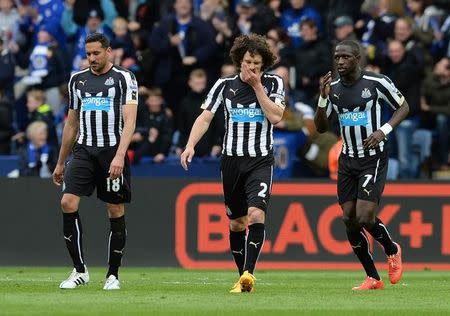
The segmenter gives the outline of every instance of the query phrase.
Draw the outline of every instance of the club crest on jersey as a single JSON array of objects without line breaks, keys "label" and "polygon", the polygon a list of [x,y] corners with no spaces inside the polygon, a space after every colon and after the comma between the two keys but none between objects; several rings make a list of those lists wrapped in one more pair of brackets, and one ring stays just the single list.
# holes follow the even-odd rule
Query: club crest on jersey
[{"label": "club crest on jersey", "polygon": [[111,86],[114,85],[114,79],[111,77],[109,77],[105,82],[104,84],[107,86]]},{"label": "club crest on jersey", "polygon": [[368,88],[364,88],[361,94],[361,97],[364,98],[369,98],[371,97],[371,93],[369,89]]}]

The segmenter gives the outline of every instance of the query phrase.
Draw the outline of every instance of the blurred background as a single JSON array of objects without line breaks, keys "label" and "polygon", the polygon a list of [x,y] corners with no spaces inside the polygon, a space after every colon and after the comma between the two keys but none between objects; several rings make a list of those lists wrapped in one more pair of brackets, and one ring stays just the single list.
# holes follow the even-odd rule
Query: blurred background
[{"label": "blurred background", "polygon": [[[285,82],[287,106],[283,120],[275,127],[274,140],[276,162],[275,179],[306,178],[335,178],[341,143],[337,122],[328,133],[317,134],[313,121],[320,76],[332,68],[332,53],[337,42],[346,39],[356,39],[361,43],[364,69],[388,75],[406,98],[411,107],[410,116],[389,136],[390,150],[389,179],[450,179],[449,148],[450,84],[450,2],[444,0],[174,0],[0,0],[0,176],[17,177],[50,177],[56,161],[67,110],[67,84],[70,74],[88,66],[85,56],[84,40],[91,32],[102,32],[110,38],[114,63],[130,70],[136,75],[139,85],[139,104],[137,126],[128,154],[133,164],[133,176],[152,176],[177,177],[186,175],[178,162],[193,123],[200,112],[200,106],[209,89],[218,78],[236,72],[228,54],[234,39],[241,34],[256,33],[264,35],[277,58],[276,63],[269,71],[281,76]],[[188,175],[207,178],[218,178],[223,129],[223,114],[217,113],[211,128],[196,148],[196,158]],[[386,121],[391,114],[386,106]]]}]

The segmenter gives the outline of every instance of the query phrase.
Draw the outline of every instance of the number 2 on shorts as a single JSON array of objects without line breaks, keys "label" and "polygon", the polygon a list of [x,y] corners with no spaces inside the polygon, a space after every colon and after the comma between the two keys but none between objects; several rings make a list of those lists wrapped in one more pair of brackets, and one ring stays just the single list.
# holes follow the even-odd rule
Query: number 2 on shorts
[{"label": "number 2 on shorts", "polygon": [[260,192],[259,191],[258,196],[265,198],[266,197],[266,193],[268,188],[267,184],[263,182],[261,182],[260,185],[262,188]]}]

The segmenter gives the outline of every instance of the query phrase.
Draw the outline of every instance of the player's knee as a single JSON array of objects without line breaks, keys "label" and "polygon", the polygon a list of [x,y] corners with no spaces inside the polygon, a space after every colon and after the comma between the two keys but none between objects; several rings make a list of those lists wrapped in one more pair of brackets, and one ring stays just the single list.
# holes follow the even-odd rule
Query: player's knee
[{"label": "player's knee", "polygon": [[342,218],[342,220],[344,223],[347,229],[347,230],[354,231],[359,229],[360,227],[359,223],[358,222],[355,217],[352,217],[344,215]]},{"label": "player's knee", "polygon": [[72,197],[65,195],[64,195],[61,200],[61,207],[64,213],[69,213],[77,211],[78,207],[78,204],[76,199]]},{"label": "player's knee", "polygon": [[244,217],[240,217],[242,218],[234,219],[230,220],[230,230],[233,231],[242,231],[246,229],[246,220]]},{"label": "player's knee", "polygon": [[257,223],[264,223],[265,221],[265,215],[264,211],[258,208],[254,207],[250,207],[248,211],[248,221],[249,225],[251,225]]},{"label": "player's knee", "polygon": [[122,204],[113,204],[107,203],[107,208],[108,214],[110,218],[116,218],[120,217],[124,215],[124,205]]},{"label": "player's knee", "polygon": [[366,228],[372,228],[375,223],[375,218],[369,214],[365,214],[363,215],[357,216],[357,221],[360,226]]}]

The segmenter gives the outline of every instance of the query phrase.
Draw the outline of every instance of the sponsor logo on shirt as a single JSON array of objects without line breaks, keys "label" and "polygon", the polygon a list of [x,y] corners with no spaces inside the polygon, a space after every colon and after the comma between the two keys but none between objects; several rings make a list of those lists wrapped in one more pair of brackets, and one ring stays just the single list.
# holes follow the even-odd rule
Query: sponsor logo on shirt
[{"label": "sponsor logo on shirt", "polygon": [[356,126],[367,125],[368,123],[368,115],[366,111],[359,111],[361,112],[355,111],[357,112],[348,112],[340,114],[339,115],[339,120],[342,126]]},{"label": "sponsor logo on shirt", "polygon": [[86,97],[82,99],[82,103],[81,110],[84,111],[104,111],[108,112],[111,108],[113,103],[111,98],[107,97],[101,97],[93,96],[91,97]]},{"label": "sponsor logo on shirt", "polygon": [[259,108],[231,108],[230,113],[231,118],[233,122],[257,122],[262,123],[264,120],[264,112]]}]

